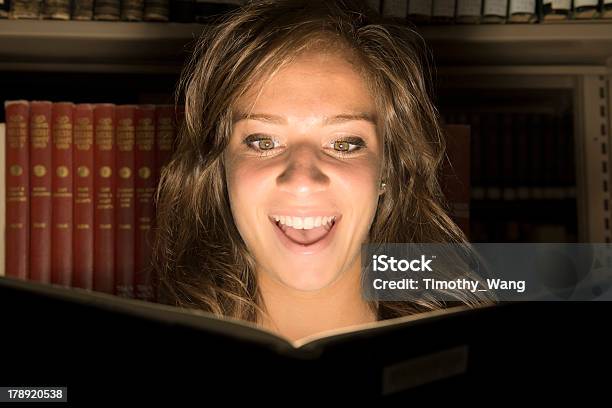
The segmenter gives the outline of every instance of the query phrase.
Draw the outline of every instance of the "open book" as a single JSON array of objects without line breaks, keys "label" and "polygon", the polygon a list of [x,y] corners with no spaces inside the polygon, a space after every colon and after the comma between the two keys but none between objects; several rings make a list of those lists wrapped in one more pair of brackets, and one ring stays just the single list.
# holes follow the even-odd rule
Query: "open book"
[{"label": "open book", "polygon": [[424,387],[438,387],[464,381],[486,358],[479,349],[489,341],[489,333],[505,321],[519,319],[529,311],[517,303],[474,308],[457,307],[333,331],[291,342],[249,323],[216,317],[206,313],[85,291],[0,277],[0,300],[4,333],[1,338],[5,358],[2,362],[2,376],[9,374],[10,383],[67,385],[83,392],[101,386],[91,377],[104,373],[106,382],[112,384],[113,392],[128,392],[134,378],[145,379],[158,393],[178,384],[184,393],[199,391],[213,393],[229,389],[260,389],[272,384],[285,390],[307,386],[310,392],[347,390],[369,396],[393,395]]}]

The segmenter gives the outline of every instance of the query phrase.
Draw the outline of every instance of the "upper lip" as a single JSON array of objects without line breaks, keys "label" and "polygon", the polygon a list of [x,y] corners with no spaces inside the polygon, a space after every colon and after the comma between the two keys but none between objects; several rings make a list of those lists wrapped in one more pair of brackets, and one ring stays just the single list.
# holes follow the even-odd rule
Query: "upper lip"
[{"label": "upper lip", "polygon": [[278,216],[306,217],[313,217],[324,216],[329,217],[334,216],[338,219],[341,214],[340,212],[334,210],[316,209],[280,209],[269,212],[269,217]]}]

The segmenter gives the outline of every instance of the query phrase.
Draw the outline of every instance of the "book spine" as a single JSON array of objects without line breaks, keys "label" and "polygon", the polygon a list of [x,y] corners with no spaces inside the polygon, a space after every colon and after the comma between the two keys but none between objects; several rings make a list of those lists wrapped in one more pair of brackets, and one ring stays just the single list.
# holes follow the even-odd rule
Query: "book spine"
[{"label": "book spine", "polygon": [[92,0],[73,0],[72,20],[93,20],[93,15],[94,1]]},{"label": "book spine", "polygon": [[571,11],[572,0],[543,0],[542,9],[542,17],[544,21],[555,21],[568,19]]},{"label": "book spine", "polygon": [[94,180],[94,268],[94,290],[114,294],[114,209],[115,187],[114,175],[115,169],[115,106],[111,104],[97,104],[94,108],[94,161],[95,165]]},{"label": "book spine", "polygon": [[116,258],[115,267],[115,294],[124,297],[134,297],[134,264],[135,256],[134,252],[135,236],[134,180],[135,111],[137,106],[129,105],[121,105],[116,108],[116,121],[117,125],[116,138],[116,190],[117,196],[115,214],[116,218],[115,243]]},{"label": "book spine", "polygon": [[457,0],[456,23],[474,24],[479,23],[481,19],[482,0]]},{"label": "book spine", "polygon": [[159,183],[160,177],[164,167],[169,160],[173,150],[173,145],[176,137],[177,119],[172,105],[161,105],[156,106],[155,115],[155,128],[156,164],[156,174],[155,185]]},{"label": "book spine", "polygon": [[532,23],[537,20],[536,5],[536,0],[510,0],[509,4],[508,19],[509,22],[518,23]]},{"label": "book spine", "polygon": [[381,0],[366,0],[366,3],[370,8],[378,13],[380,13],[381,9]]},{"label": "book spine", "polygon": [[121,20],[126,21],[143,21],[144,1],[142,0],[125,0],[121,2]]},{"label": "book spine", "polygon": [[52,161],[53,165],[52,184],[52,272],[52,282],[65,286],[71,286],[72,282],[73,262],[73,168],[72,164],[73,124],[73,103],[54,103],[52,110],[52,138],[53,142]]},{"label": "book spine", "polygon": [[65,20],[70,20],[70,0],[43,0],[43,6],[42,17],[46,19]]},{"label": "book spine", "polygon": [[144,21],[157,21],[164,22],[169,20],[169,5],[168,0],[145,0],[144,17]]},{"label": "book spine", "polygon": [[439,23],[453,23],[455,16],[456,0],[433,0],[432,13],[432,21]]},{"label": "book spine", "polygon": [[74,106],[73,122],[74,120],[73,139],[74,195],[74,267],[73,286],[89,290],[93,289],[94,257],[94,138],[94,126],[93,105],[87,104],[78,104]]},{"label": "book spine", "polygon": [[41,12],[41,2],[38,0],[12,0],[10,4],[10,9],[9,18],[14,19],[39,19]]},{"label": "book spine", "polygon": [[29,101],[7,101],[5,104],[6,136],[5,142],[6,160],[5,172],[6,176],[6,199],[5,270],[7,276],[23,279],[29,278],[29,150]]},{"label": "book spine", "polygon": [[508,0],[484,0],[483,7],[482,23],[502,23],[506,22],[507,18]]},{"label": "book spine", "polygon": [[30,105],[30,195],[31,199],[30,204],[30,279],[36,281],[47,283],[51,283],[51,237],[52,209],[51,195],[52,185],[52,153],[51,130],[52,103],[48,101],[33,101]]},{"label": "book spine", "polygon": [[416,23],[425,23],[431,21],[432,11],[432,0],[409,0],[408,3],[407,13],[408,19]]},{"label": "book spine", "polygon": [[579,19],[590,19],[595,18],[599,16],[600,0],[574,0],[574,18]]},{"label": "book spine", "polygon": [[140,299],[152,300],[152,289],[150,279],[150,270],[152,251],[151,245],[152,241],[152,221],[155,215],[153,197],[156,188],[155,179],[155,105],[140,105],[136,111],[135,161],[137,172],[135,179],[136,200],[135,207],[136,214],[135,267],[135,296]]},{"label": "book spine", "polygon": [[407,14],[408,0],[383,0],[382,7],[382,16],[387,17],[401,21],[406,20]]},{"label": "book spine", "polygon": [[94,4],[94,15],[93,13],[94,20],[107,21],[116,21],[120,19],[120,0],[96,0]]}]

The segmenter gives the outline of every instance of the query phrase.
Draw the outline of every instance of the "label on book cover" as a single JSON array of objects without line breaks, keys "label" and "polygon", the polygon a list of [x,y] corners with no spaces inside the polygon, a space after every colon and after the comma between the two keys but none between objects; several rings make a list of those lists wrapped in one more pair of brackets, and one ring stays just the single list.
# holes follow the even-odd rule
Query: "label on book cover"
[{"label": "label on book cover", "polygon": [[507,8],[508,0],[485,0],[484,6],[484,10],[483,14],[489,16],[497,16],[506,17],[507,13]]},{"label": "label on book cover", "polygon": [[598,5],[598,0],[574,0],[574,6],[575,8],[580,7],[586,7],[590,6],[595,7]]},{"label": "label on book cover", "polygon": [[467,345],[460,346],[416,357],[387,366],[383,369],[382,388],[382,394],[387,395],[416,387],[433,382],[465,373],[467,369],[468,359],[468,349]]},{"label": "label on book cover", "polygon": [[421,15],[430,16],[432,11],[432,5],[431,0],[410,0],[408,4],[408,15]]},{"label": "label on book cover", "polygon": [[451,17],[451,18],[455,16],[455,0],[433,0],[433,16],[438,17]]},{"label": "label on book cover", "polygon": [[509,14],[524,13],[532,14],[535,13],[536,6],[535,0],[511,0],[510,5]]},{"label": "label on book cover", "polygon": [[481,10],[482,0],[458,0],[457,7],[457,16],[481,16]]},{"label": "label on book cover", "polygon": [[383,4],[383,14],[384,16],[400,18],[405,18],[407,15],[407,0],[386,0]]}]

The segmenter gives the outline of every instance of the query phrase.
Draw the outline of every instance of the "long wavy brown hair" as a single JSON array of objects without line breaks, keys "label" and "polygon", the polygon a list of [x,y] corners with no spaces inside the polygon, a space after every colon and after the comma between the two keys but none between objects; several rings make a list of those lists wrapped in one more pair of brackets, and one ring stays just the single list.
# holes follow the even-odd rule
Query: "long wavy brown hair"
[{"label": "long wavy brown hair", "polygon": [[[157,218],[154,247],[153,274],[159,301],[177,306],[201,309],[218,315],[256,322],[263,308],[255,274],[255,262],[235,226],[230,208],[224,173],[223,153],[232,132],[232,114],[235,101],[258,80],[272,75],[301,52],[316,44],[325,44],[331,49],[347,51],[352,55],[376,101],[379,119],[378,130],[383,139],[383,177],[388,187],[381,197],[369,235],[369,242],[467,243],[465,235],[447,214],[448,210],[438,180],[438,172],[445,155],[445,145],[438,112],[432,101],[431,55],[419,34],[407,25],[385,19],[358,0],[279,0],[275,1],[253,1],[233,12],[223,16],[204,30],[182,74],[177,91],[177,105],[185,105],[185,122],[179,132],[175,153],[163,171],[156,196]],[[413,302],[370,302],[380,320],[448,306],[436,300],[420,299]],[[476,304],[484,300],[478,294],[456,299],[458,303]]]}]

